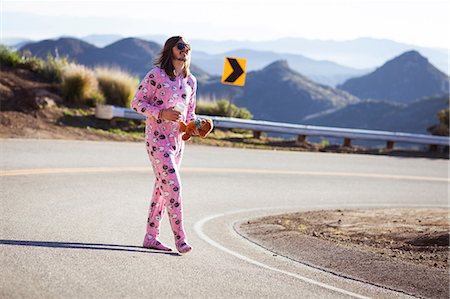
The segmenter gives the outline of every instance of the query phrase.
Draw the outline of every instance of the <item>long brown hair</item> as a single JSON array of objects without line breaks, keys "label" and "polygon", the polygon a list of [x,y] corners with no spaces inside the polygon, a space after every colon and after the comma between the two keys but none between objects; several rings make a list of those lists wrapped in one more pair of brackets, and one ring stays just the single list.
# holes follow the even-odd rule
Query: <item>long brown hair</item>
[{"label": "long brown hair", "polygon": [[[154,65],[159,67],[163,69],[171,78],[175,77],[174,71],[174,67],[172,62],[173,58],[172,49],[182,38],[182,36],[172,36],[165,42],[164,46],[158,56],[154,61]],[[189,67],[190,67],[190,58],[184,64],[183,70],[185,74],[185,78],[189,77],[191,74]]]}]

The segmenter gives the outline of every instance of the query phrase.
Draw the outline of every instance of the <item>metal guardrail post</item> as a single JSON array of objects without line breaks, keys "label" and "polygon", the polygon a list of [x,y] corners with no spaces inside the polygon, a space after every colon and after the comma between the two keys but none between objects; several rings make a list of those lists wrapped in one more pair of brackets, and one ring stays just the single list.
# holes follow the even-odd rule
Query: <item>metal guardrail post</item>
[{"label": "metal guardrail post", "polygon": [[394,141],[387,141],[386,149],[389,150],[393,150],[394,148]]},{"label": "metal guardrail post", "polygon": [[344,141],[343,146],[346,147],[351,147],[351,139],[349,138],[345,138]]},{"label": "metal guardrail post", "polygon": [[305,142],[307,138],[307,136],[305,135],[298,135],[297,138],[296,142],[297,144],[301,144]]}]

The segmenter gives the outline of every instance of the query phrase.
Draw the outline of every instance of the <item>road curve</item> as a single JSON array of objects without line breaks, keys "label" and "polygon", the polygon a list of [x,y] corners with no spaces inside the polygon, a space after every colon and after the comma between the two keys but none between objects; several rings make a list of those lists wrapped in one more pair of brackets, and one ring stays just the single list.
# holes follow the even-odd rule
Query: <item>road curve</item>
[{"label": "road curve", "polygon": [[[186,256],[155,252],[141,248],[150,197],[153,185],[153,176],[143,143],[133,143],[6,139],[1,141],[2,234],[0,238],[0,250],[2,254],[1,298],[70,298],[91,297],[132,298],[140,296],[170,298],[186,297],[195,298],[249,298],[272,297],[297,298],[401,298],[409,296],[370,285],[346,279],[276,256],[238,236],[231,227],[237,219],[292,211],[328,208],[406,206],[447,206],[448,178],[448,161],[419,158],[405,158],[377,156],[233,149],[188,145],[181,169],[183,183],[185,226],[194,251]],[[162,240],[173,245],[167,217],[163,219]]]}]

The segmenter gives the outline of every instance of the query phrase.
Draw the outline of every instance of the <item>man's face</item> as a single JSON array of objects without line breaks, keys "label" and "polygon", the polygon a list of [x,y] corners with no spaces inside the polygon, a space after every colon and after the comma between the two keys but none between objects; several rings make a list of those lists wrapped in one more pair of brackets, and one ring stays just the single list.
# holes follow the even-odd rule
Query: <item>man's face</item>
[{"label": "man's face", "polygon": [[185,62],[189,60],[190,56],[189,58],[191,48],[187,41],[186,40],[182,38],[183,39],[180,39],[174,47],[173,46],[172,52],[174,59]]}]

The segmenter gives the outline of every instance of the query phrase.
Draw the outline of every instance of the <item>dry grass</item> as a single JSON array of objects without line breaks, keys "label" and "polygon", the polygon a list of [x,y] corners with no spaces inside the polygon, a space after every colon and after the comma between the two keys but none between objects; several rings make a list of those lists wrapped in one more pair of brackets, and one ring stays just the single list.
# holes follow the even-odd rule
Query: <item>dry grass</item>
[{"label": "dry grass", "polygon": [[98,81],[99,87],[105,98],[106,103],[112,105],[124,107],[129,107],[131,101],[133,96],[137,89],[139,82],[139,80],[126,72],[125,72],[118,68],[98,67],[94,69],[94,72]]},{"label": "dry grass", "polygon": [[97,79],[93,71],[84,66],[73,63],[69,63],[63,68],[61,88],[63,98],[70,103],[79,104],[85,104],[92,105],[104,102],[104,97],[99,91]]}]

